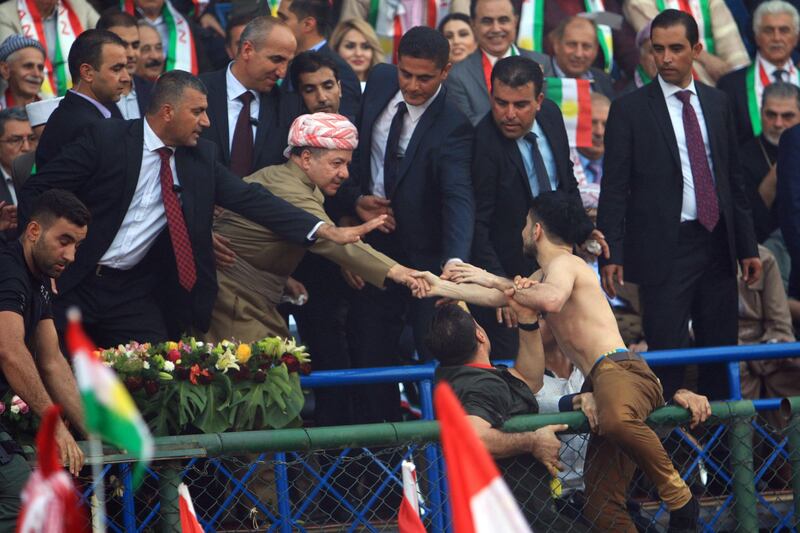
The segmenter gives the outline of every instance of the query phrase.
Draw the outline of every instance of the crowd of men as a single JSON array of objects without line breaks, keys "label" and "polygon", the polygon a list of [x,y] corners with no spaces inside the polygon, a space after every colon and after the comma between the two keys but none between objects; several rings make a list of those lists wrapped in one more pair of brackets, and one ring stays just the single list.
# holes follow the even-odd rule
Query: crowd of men
[{"label": "crowd of men", "polygon": [[[121,9],[80,0],[6,0],[0,6],[0,396],[12,388],[40,415],[53,402],[61,403],[77,436],[83,426],[69,369],[60,363],[59,339],[68,307],[79,306],[87,331],[99,346],[169,340],[188,333],[214,342],[226,337],[249,342],[271,335],[288,336],[291,315],[317,369],[381,367],[435,359],[442,363],[440,377],[453,383],[483,441],[498,458],[528,451],[551,472],[559,464],[557,427],[511,442],[496,431],[510,415],[552,407],[585,410],[595,432],[589,452],[614,461],[613,474],[589,457],[585,475],[586,520],[604,529],[633,530],[624,494],[636,464],[646,473],[673,514],[672,531],[687,531],[696,526],[697,504],[643,419],[668,398],[691,410],[695,424],[708,417],[708,400],[726,399],[729,386],[723,366],[648,368],[636,351],[794,341],[793,323],[800,319],[800,82],[796,64],[800,17],[791,2],[766,0],[749,13],[723,0],[689,3],[636,0],[594,2],[547,0],[533,33],[521,24],[527,3],[508,0],[453,1],[450,10],[466,12],[475,48],[454,65],[449,42],[410,0],[399,24],[407,30],[384,41],[388,60],[371,66],[365,81],[327,42],[337,17],[362,12],[359,1],[284,0],[272,18],[267,4],[237,3],[223,21],[213,7],[163,0],[134,0]],[[400,420],[404,412],[396,384],[316,391],[314,424],[329,425]],[[743,364],[742,387],[749,396],[796,394],[800,364],[788,361]],[[19,480],[27,476],[12,435],[0,431],[0,470]],[[77,473],[84,459],[66,425],[57,432],[63,460]],[[572,102],[544,96],[559,79],[590,90],[588,97]],[[591,121],[591,135],[577,143],[574,105]],[[0,498],[0,531],[11,522],[17,501]],[[633,412],[620,413],[618,390],[632,387]],[[515,371],[493,368],[489,361],[519,356]],[[468,308],[438,307],[432,295],[466,302]],[[538,514],[529,521],[559,528]],[[752,36],[740,23],[752,15]]]}]

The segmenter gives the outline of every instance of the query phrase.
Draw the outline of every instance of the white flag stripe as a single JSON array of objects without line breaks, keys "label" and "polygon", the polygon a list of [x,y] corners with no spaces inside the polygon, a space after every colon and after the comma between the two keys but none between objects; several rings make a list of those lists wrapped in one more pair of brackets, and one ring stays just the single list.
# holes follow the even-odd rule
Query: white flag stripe
[{"label": "white flag stripe", "polygon": [[500,475],[489,484],[473,496],[470,501],[470,509],[472,513],[474,529],[475,533],[494,533],[498,532],[513,533],[531,533],[531,530],[508,487]]},{"label": "white flag stripe", "polygon": [[416,512],[419,513],[419,504],[416,477],[416,469],[413,462],[405,460],[402,464],[402,473],[404,497],[411,505]]}]

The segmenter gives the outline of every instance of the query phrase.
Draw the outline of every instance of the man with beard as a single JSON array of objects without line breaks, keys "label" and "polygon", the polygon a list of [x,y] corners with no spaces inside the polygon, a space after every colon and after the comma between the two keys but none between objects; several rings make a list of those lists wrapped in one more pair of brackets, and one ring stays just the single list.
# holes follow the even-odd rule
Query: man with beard
[{"label": "man with beard", "polygon": [[[84,433],[82,407],[75,380],[66,358],[61,353],[52,316],[50,287],[52,278],[58,278],[75,259],[76,248],[86,237],[90,214],[86,207],[71,193],[54,189],[41,195],[31,213],[31,218],[20,240],[4,248],[0,253],[0,271],[4,273],[0,285],[0,398],[11,389],[40,417],[54,402],[60,405],[69,421]],[[14,531],[19,509],[19,496],[31,470],[14,439],[0,427],[0,508],[0,532]],[[74,476],[80,472],[85,457],[64,423],[59,420],[54,434],[61,460]]]},{"label": "man with beard", "polygon": [[154,82],[163,71],[164,67],[164,55],[163,46],[159,32],[147,21],[142,20],[138,22],[140,43],[139,57],[135,71],[137,75],[150,82]]},{"label": "man with beard", "polygon": [[141,44],[137,20],[128,13],[112,10],[103,14],[97,24],[97,28],[107,30],[117,35],[125,44],[127,61],[126,68],[131,80],[125,84],[125,88],[120,99],[115,106],[111,106],[112,116],[127,120],[141,118],[146,112],[149,102],[152,89],[152,83],[135,74],[140,55],[140,48]]},{"label": "man with beard", "polygon": [[0,97],[0,109],[20,106],[24,106],[39,99],[39,94],[44,78],[45,50],[38,41],[19,35],[13,35],[4,40],[0,46],[0,74],[6,86]]},{"label": "man with beard", "polygon": [[[450,277],[455,283],[442,280],[428,272],[416,275],[427,280],[432,287],[430,295],[463,300],[485,306],[511,306],[517,316],[521,330],[530,331],[539,328],[538,320],[546,315],[546,321],[561,350],[586,376],[584,390],[593,392],[597,413],[597,428],[590,438],[585,471],[587,498],[584,516],[597,530],[635,532],[634,524],[626,508],[627,489],[637,466],[649,477],[670,512],[669,531],[695,531],[700,506],[673,465],[658,436],[645,422],[651,412],[664,404],[663,392],[658,379],[640,355],[626,350],[613,314],[594,271],[584,260],[573,254],[574,247],[588,237],[593,227],[581,204],[571,195],[561,190],[541,194],[534,199],[522,234],[524,253],[534,258],[542,268],[529,278],[518,277],[513,282],[467,264],[456,264]],[[673,400],[692,411],[692,426],[706,420],[712,414],[707,398],[679,389]]]}]

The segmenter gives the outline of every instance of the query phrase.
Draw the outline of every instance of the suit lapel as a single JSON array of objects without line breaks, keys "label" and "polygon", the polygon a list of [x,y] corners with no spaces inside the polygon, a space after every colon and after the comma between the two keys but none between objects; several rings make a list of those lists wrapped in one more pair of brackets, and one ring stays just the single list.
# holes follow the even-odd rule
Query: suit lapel
[{"label": "suit lapel", "polygon": [[524,190],[527,191],[529,201],[533,196],[528,177],[520,151],[516,140],[513,140],[503,137],[501,142],[503,142],[507,153],[517,171],[517,176],[522,183]]},{"label": "suit lapel", "polygon": [[706,89],[706,87],[698,82],[695,82],[698,97],[702,109],[708,137],[710,145],[710,150],[715,169],[720,169],[719,163],[720,159],[719,148],[724,141],[719,137],[724,131],[724,125],[720,121],[722,115],[718,108],[717,101],[713,97]]},{"label": "suit lapel", "polygon": [[[554,156],[560,152],[564,148],[557,145],[558,140],[554,134],[555,129],[560,127],[560,124],[553,124],[548,113],[537,113],[536,120],[544,133],[545,138],[553,154],[556,170],[556,188],[559,188],[565,181],[565,177],[568,172],[568,168],[564,168],[562,158]],[[565,149],[569,152],[569,146]]]},{"label": "suit lapel", "polygon": [[488,88],[486,85],[483,69],[483,53],[479,47],[474,53],[464,61],[468,61],[467,65],[469,74],[471,75],[482,90],[485,97],[489,96]]},{"label": "suit lapel", "polygon": [[441,112],[445,102],[446,96],[446,88],[442,86],[439,94],[423,114],[416,126],[409,142],[404,156],[400,164],[398,171],[397,181],[395,185],[394,191],[398,190],[401,182],[409,169],[422,138]]},{"label": "suit lapel", "polygon": [[653,82],[647,85],[649,99],[650,109],[655,117],[655,121],[664,138],[676,165],[680,168],[681,165],[675,133],[673,129],[665,98],[658,80],[654,80]]},{"label": "suit lapel", "polygon": [[399,89],[397,82],[397,77],[395,72],[394,83],[389,84],[381,100],[373,99],[363,101],[363,114],[361,124],[363,133],[359,142],[360,171],[367,179],[361,181],[362,191],[366,194],[371,194],[373,179],[371,172],[371,150],[373,129],[379,117]]},{"label": "suit lapel", "polygon": [[267,134],[273,126],[272,122],[275,118],[271,110],[276,109],[275,100],[279,98],[277,91],[274,90],[269,93],[260,93],[258,125],[256,127],[256,135],[254,141],[254,150],[258,154],[266,140]]},{"label": "suit lapel", "polygon": [[230,158],[230,147],[227,100],[227,89],[226,76],[227,70],[225,69],[219,72],[219,77],[215,82],[215,90],[209,90],[208,98],[214,102],[209,102],[209,108],[214,110],[211,118],[212,126],[216,131],[218,136],[218,145],[222,149],[224,161],[229,164]]}]

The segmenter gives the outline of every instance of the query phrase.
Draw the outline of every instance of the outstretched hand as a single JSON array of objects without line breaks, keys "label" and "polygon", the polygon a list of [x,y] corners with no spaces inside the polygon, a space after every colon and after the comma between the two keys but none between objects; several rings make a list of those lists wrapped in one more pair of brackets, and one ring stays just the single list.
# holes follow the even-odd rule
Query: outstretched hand
[{"label": "outstretched hand", "polygon": [[467,263],[460,262],[449,265],[445,273],[443,273],[442,278],[459,284],[466,283],[472,283],[480,285],[487,288],[498,288],[499,277],[483,269]]},{"label": "outstretched hand", "polygon": [[358,226],[346,227],[338,227],[326,223],[319,227],[316,234],[318,238],[326,239],[341,245],[359,242],[363,236],[377,228],[381,227],[385,223],[387,215],[381,215],[370,220]]}]

